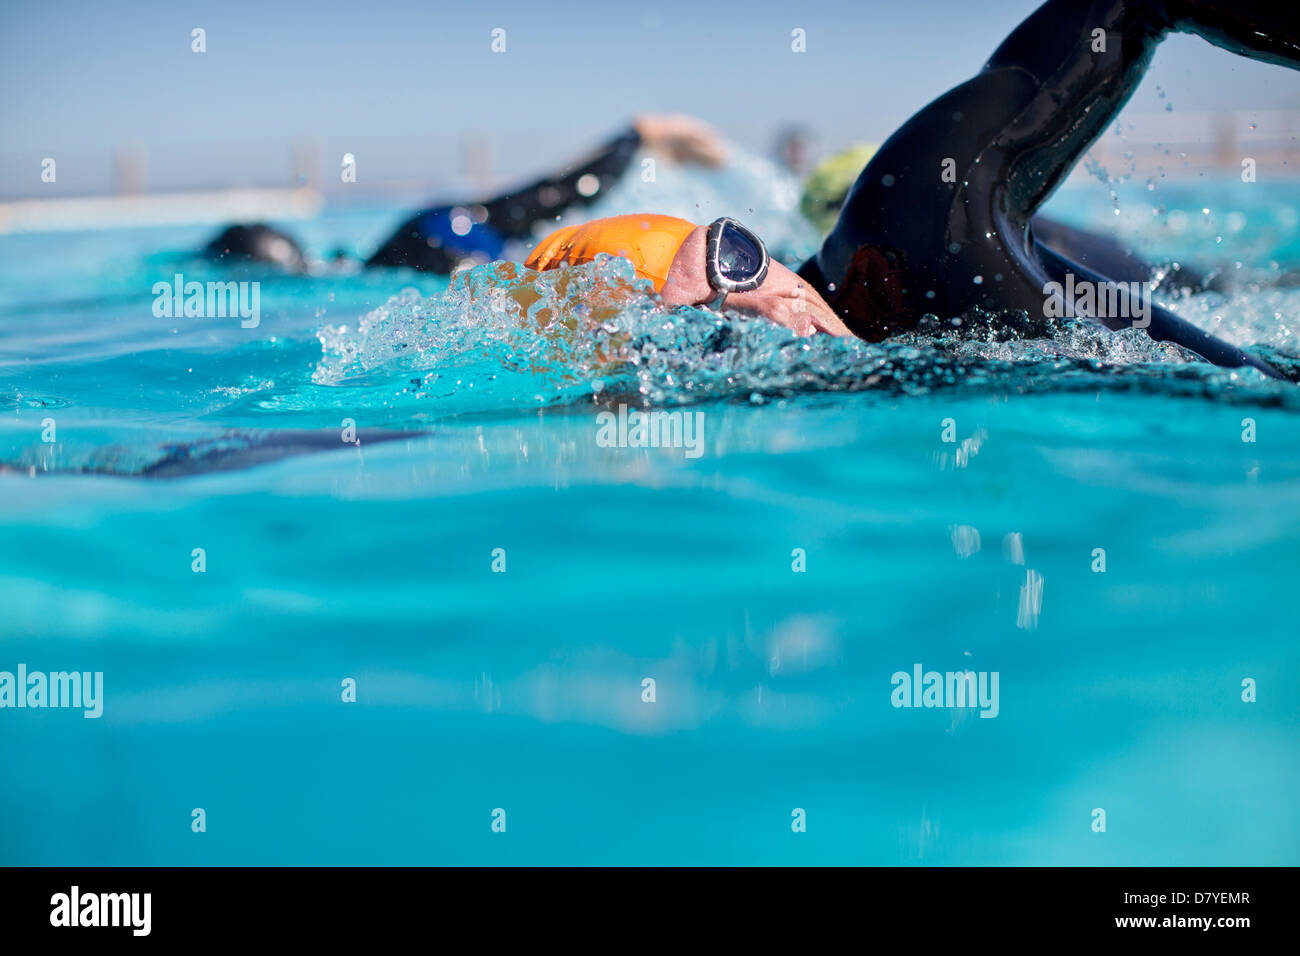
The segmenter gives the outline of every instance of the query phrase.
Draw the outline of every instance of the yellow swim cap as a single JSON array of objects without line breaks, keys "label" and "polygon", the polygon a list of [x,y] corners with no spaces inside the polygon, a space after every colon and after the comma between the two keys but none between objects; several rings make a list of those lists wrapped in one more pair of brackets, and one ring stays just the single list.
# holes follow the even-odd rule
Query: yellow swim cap
[{"label": "yellow swim cap", "polygon": [[542,240],[525,261],[527,267],[541,271],[565,265],[576,265],[591,261],[600,253],[626,257],[631,261],[639,277],[649,279],[657,292],[662,290],[677,251],[697,225],[685,220],[657,214],[627,214],[561,228]]},{"label": "yellow swim cap", "polygon": [[876,144],[858,143],[829,157],[817,166],[807,180],[800,205],[801,211],[824,235],[832,229],[849,191],[860,172],[878,149]]}]

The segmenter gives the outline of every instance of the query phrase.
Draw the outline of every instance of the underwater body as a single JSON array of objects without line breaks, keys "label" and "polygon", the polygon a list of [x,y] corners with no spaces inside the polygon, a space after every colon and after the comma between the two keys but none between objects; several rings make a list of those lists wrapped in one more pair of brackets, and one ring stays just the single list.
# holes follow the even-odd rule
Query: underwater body
[{"label": "underwater body", "polygon": [[[0,671],[102,673],[102,715],[36,706],[0,710],[0,861],[9,864],[1286,864],[1300,863],[1296,687],[1300,665],[1288,592],[1300,568],[1300,391],[1252,370],[1219,369],[1144,336],[1062,321],[1033,337],[993,333],[975,316],[935,318],[943,332],[873,343],[796,335],[758,319],[657,305],[618,258],[527,278],[536,292],[521,320],[517,265],[484,265],[451,279],[387,271],[300,277],[221,269],[187,257],[212,231],[196,226],[0,236]],[[1209,291],[1157,287],[1156,298],[1207,330],[1293,370],[1300,362],[1300,191],[1294,182],[1106,183],[1083,179],[1064,188],[1048,211],[1078,226],[1115,232],[1168,276],[1189,262],[1216,275]],[[697,220],[734,213],[793,265],[818,241],[796,212],[797,189],[769,169],[744,164],[658,184],[655,210]],[[155,314],[155,282],[258,281],[258,320]],[[628,408],[699,424],[700,452],[601,437],[602,422]],[[320,256],[342,239],[378,238],[402,214],[396,205],[336,210],[295,229]],[[925,697],[926,673],[991,675],[965,707]],[[590,216],[636,208],[639,196],[613,193]]]}]

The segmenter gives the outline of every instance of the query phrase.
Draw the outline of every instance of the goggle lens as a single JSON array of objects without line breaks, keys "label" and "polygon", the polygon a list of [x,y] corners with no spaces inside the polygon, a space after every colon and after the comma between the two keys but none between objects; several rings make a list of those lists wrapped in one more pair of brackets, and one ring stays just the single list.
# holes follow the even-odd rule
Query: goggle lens
[{"label": "goggle lens", "polygon": [[718,256],[718,269],[722,276],[732,281],[743,282],[751,279],[758,274],[763,262],[763,255],[756,241],[743,230],[731,224],[726,224],[721,232]]}]

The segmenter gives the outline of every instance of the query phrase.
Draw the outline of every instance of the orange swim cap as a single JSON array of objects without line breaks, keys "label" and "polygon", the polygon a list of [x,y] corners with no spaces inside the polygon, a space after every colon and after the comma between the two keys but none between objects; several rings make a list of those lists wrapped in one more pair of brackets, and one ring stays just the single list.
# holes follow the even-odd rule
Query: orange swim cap
[{"label": "orange swim cap", "polygon": [[540,271],[592,261],[600,253],[623,256],[632,262],[639,277],[649,279],[657,292],[662,290],[675,255],[696,225],[683,219],[655,214],[628,214],[588,222],[580,225],[561,228],[542,240],[525,261],[526,266]]}]

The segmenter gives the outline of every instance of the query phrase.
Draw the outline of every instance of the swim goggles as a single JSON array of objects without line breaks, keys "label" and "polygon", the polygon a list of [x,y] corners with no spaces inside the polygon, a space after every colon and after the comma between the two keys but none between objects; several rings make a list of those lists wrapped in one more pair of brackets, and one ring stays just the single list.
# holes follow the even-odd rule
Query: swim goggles
[{"label": "swim goggles", "polygon": [[720,311],[728,293],[751,291],[759,287],[767,276],[770,260],[768,252],[762,239],[733,219],[721,217],[708,226],[706,246],[706,275],[708,283],[719,295],[711,306]]}]

